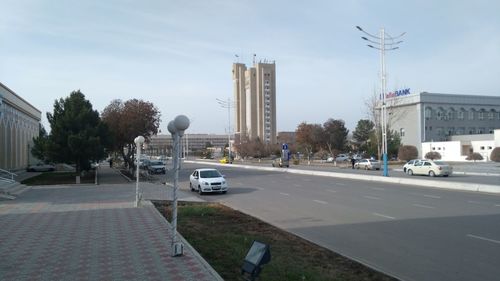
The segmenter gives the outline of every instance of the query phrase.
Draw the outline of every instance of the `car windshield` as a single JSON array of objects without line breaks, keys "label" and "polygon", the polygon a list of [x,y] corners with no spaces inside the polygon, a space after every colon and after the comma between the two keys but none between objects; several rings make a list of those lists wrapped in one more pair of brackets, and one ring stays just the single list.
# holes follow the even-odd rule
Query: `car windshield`
[{"label": "car windshield", "polygon": [[203,178],[216,178],[221,177],[221,174],[216,170],[206,170],[204,171],[200,171],[200,177]]},{"label": "car windshield", "polygon": [[162,165],[164,164],[160,161],[151,161],[150,164],[150,165],[154,166],[152,165]]}]

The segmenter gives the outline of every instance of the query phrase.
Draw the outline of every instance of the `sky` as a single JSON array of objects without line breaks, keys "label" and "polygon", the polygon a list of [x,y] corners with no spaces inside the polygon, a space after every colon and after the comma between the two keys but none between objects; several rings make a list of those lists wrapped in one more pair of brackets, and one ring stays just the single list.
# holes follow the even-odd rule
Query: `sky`
[{"label": "sky", "polygon": [[[197,0],[180,1],[162,0],[84,0],[0,0],[0,81],[42,112],[42,124],[50,131],[45,113],[53,111],[54,100],[68,96],[72,91],[80,89],[99,113],[115,99],[127,100],[136,98],[154,103],[161,113],[160,131],[166,134],[168,122],[180,114],[188,116],[192,122],[186,133],[208,133],[223,134],[228,131],[228,112],[217,103],[217,99],[233,98],[232,63],[238,61],[251,67],[253,54],[260,60],[274,60],[276,64],[277,123],[278,131],[294,131],[301,122],[323,124],[328,118],[343,119],[351,132],[359,120],[368,118],[366,103],[380,88],[380,52],[367,47],[356,25],[375,35],[382,28],[393,37],[405,32],[398,50],[386,52],[387,91],[408,88],[414,93],[423,92],[500,96],[500,1],[391,1],[325,1]],[[231,112],[231,130],[234,130],[234,112]]]}]

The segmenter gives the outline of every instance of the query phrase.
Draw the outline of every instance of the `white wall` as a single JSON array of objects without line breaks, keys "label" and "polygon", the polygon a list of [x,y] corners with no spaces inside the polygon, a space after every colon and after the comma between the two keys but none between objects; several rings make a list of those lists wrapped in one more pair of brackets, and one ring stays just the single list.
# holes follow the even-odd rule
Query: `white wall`
[{"label": "white wall", "polygon": [[465,161],[466,156],[461,156],[461,142],[457,141],[449,141],[447,142],[428,142],[422,143],[421,152],[422,150],[422,159],[429,151],[435,151],[441,154],[441,160],[446,161]]},{"label": "white wall", "polygon": [[490,156],[492,151],[495,147],[495,141],[471,141],[471,145],[473,149],[473,152],[476,152],[481,154],[483,158],[483,161],[489,161]]}]

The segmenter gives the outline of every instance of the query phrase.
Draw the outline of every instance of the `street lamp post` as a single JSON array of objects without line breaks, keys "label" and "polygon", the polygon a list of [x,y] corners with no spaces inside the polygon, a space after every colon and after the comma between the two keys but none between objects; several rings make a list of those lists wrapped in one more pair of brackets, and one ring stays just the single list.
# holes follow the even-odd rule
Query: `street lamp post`
[{"label": "street lamp post", "polygon": [[[362,32],[370,38],[363,36],[361,38],[366,41],[371,42],[367,46],[374,49],[380,50],[381,62],[381,104],[381,116],[382,138],[383,164],[383,176],[389,176],[388,171],[388,158],[387,153],[388,149],[387,140],[387,127],[388,123],[387,116],[386,91],[386,79],[385,56],[385,52],[398,49],[398,45],[404,41],[395,41],[401,37],[406,33],[404,32],[398,36],[394,37],[385,32],[384,28],[380,28],[380,35],[378,36],[373,35],[363,30],[360,26],[356,26],[357,29]],[[373,41],[371,38],[372,38],[378,41]]]},{"label": "street lamp post", "polygon": [[227,100],[227,101],[216,99],[219,104],[222,108],[227,108],[228,110],[228,161],[231,162],[231,140],[230,136],[231,136],[230,117],[230,109],[235,107],[233,106],[235,106],[233,102],[232,103],[229,97]]},{"label": "street lamp post", "polygon": [[139,193],[139,176],[140,164],[141,150],[142,144],[143,144],[145,140],[143,136],[139,136],[134,139],[134,143],[136,144],[136,155],[137,160],[136,169],[136,194],[135,207],[138,207],[139,205],[140,198]]},{"label": "street lamp post", "polygon": [[168,129],[172,136],[173,140],[173,160],[174,178],[173,189],[172,212],[172,256],[179,256],[183,254],[183,246],[182,242],[178,241],[177,234],[177,205],[178,197],[177,193],[178,189],[178,174],[180,166],[179,152],[180,142],[185,130],[189,127],[189,120],[186,116],[182,115],[178,115],[174,120],[169,122]]}]

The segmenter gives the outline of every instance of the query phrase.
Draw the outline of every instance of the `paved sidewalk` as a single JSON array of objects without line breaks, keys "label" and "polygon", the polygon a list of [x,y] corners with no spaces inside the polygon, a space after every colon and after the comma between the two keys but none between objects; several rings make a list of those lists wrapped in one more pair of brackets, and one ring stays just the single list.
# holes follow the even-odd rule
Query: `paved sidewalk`
[{"label": "paved sidewalk", "polygon": [[[35,187],[12,201],[0,201],[0,280],[223,280],[186,242],[183,256],[171,258],[171,227],[149,202],[138,208],[134,208],[135,190],[135,183],[115,184]],[[166,199],[172,193],[164,186],[148,184],[143,184],[145,197],[151,197],[157,199]],[[118,181],[115,176],[122,177],[115,171],[108,167],[101,170],[111,182]],[[179,197],[189,198],[186,194]]]}]

